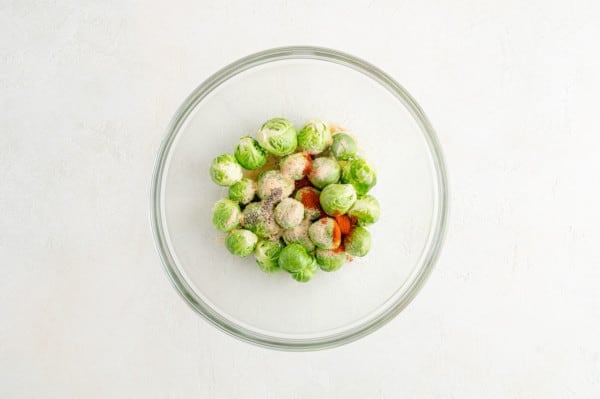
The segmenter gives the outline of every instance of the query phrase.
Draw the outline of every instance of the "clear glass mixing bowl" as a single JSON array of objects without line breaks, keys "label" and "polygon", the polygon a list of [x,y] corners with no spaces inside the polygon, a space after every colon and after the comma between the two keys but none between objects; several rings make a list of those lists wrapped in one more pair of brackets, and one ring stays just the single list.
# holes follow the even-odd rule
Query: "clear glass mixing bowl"
[{"label": "clear glass mixing bowl", "polygon": [[[312,350],[336,346],[357,339],[380,327],[400,312],[418,292],[432,268],[441,247],[447,214],[447,181],[440,148],[431,125],[413,98],[389,76],[371,64],[342,52],[317,47],[288,47],[268,50],[245,57],[221,69],[194,90],[175,113],[157,157],[151,189],[151,223],[159,254],[175,287],[192,308],[215,326],[240,339],[266,347],[289,350]],[[229,254],[223,244],[224,236],[211,226],[211,211],[214,203],[228,192],[212,183],[208,171],[212,159],[219,154],[233,151],[239,137],[256,132],[262,122],[274,116],[286,116],[299,126],[310,118],[320,118],[343,126],[355,135],[362,150],[378,171],[378,183],[371,193],[380,200],[382,214],[379,222],[372,226],[372,249],[366,257],[356,259],[335,273],[320,272],[307,284],[298,283],[285,273],[271,275],[261,272],[251,257],[242,259]]]}]

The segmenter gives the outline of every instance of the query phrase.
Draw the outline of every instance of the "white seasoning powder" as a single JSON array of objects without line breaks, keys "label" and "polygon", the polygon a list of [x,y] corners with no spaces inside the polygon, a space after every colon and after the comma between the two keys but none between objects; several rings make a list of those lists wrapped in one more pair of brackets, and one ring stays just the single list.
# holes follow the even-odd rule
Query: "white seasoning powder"
[{"label": "white seasoning powder", "polygon": [[286,177],[285,177],[278,173],[274,173],[265,176],[260,182],[259,187],[259,196],[264,199],[270,197],[277,189],[281,189],[281,194],[274,200],[278,200],[282,198],[289,197],[293,191],[294,187],[293,181]]},{"label": "white seasoning powder", "polygon": [[332,220],[328,218],[320,219],[313,223],[310,230],[311,237],[313,241],[321,243],[331,241],[333,236],[333,226],[331,222]]},{"label": "white seasoning powder", "polygon": [[330,176],[334,173],[335,169],[335,165],[330,162],[318,162],[318,164],[313,167],[312,173],[313,177],[319,180],[323,180],[325,177]]},{"label": "white seasoning powder", "polygon": [[282,175],[297,180],[302,178],[307,167],[308,161],[304,155],[300,156],[292,156],[288,158],[282,163],[281,167],[281,171]]},{"label": "white seasoning powder", "polygon": [[294,242],[301,243],[308,250],[314,250],[314,245],[310,239],[308,233],[309,228],[311,224],[311,220],[309,218],[305,218],[299,225],[291,229],[288,229],[283,232],[283,237],[287,244]]},{"label": "white seasoning powder", "polygon": [[276,206],[275,211],[275,218],[278,223],[283,227],[290,228],[295,226],[302,222],[304,215],[304,207],[301,202],[291,198],[285,198]]}]

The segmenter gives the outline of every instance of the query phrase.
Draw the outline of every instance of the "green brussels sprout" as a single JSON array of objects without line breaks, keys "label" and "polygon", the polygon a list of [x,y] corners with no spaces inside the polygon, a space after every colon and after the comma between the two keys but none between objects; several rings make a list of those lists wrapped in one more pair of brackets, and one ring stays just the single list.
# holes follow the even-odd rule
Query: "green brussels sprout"
[{"label": "green brussels sprout", "polygon": [[230,232],[226,238],[225,244],[230,253],[242,257],[250,256],[253,252],[258,240],[258,238],[255,234],[250,231],[242,229],[237,229]]},{"label": "green brussels sprout", "polygon": [[313,261],[310,264],[299,271],[297,272],[291,273],[293,279],[299,282],[307,282],[311,280],[314,276],[318,270],[318,267],[316,262],[313,257]]},{"label": "green brussels sprout", "polygon": [[322,188],[330,184],[336,183],[340,180],[341,169],[338,163],[334,158],[326,157],[320,157],[313,161],[311,170],[308,175],[308,177],[311,183],[318,188]]},{"label": "green brussels sprout", "polygon": [[239,164],[244,168],[250,170],[254,170],[260,168],[265,164],[267,159],[265,151],[263,149],[256,140],[249,136],[246,136],[241,138],[235,149],[234,155]]},{"label": "green brussels sprout", "polygon": [[294,181],[291,179],[283,176],[280,172],[272,170],[263,172],[259,177],[257,193],[259,197],[264,200],[267,200],[273,203],[279,202],[283,198],[289,197],[294,190],[295,186]]},{"label": "green brussels sprout", "polygon": [[241,212],[239,205],[235,202],[228,199],[221,199],[215,203],[213,209],[212,222],[215,228],[223,232],[228,232],[238,227],[240,222]]},{"label": "green brussels sprout", "polygon": [[284,118],[274,118],[265,122],[257,134],[257,139],[261,147],[271,154],[280,157],[294,152],[297,147],[297,132],[292,122]]},{"label": "green brussels sprout", "polygon": [[304,125],[298,133],[298,148],[311,154],[317,154],[324,151],[331,145],[332,139],[331,133],[327,124],[321,121],[311,121]]},{"label": "green brussels sprout", "polygon": [[363,227],[358,226],[353,229],[349,235],[345,236],[344,241],[344,247],[346,252],[351,255],[361,257],[366,255],[370,249],[371,245],[371,236],[368,230]]},{"label": "green brussels sprout", "polygon": [[334,250],[318,249],[316,251],[316,259],[317,263],[322,270],[328,272],[339,270],[343,266],[346,261],[346,253],[338,248]]},{"label": "green brussels sprout", "polygon": [[213,159],[210,169],[210,174],[213,181],[217,184],[223,186],[230,186],[243,178],[243,172],[241,167],[237,162],[234,156],[230,154],[223,154]]},{"label": "green brussels sprout", "polygon": [[303,178],[309,171],[311,169],[312,159],[307,153],[295,153],[287,156],[281,159],[280,164],[280,171],[283,176],[288,177],[294,180],[299,180]]},{"label": "green brussels sprout", "polygon": [[234,201],[238,202],[245,205],[251,202],[255,196],[257,191],[257,185],[255,181],[247,178],[243,178],[229,187],[229,198]]},{"label": "green brussels sprout", "polygon": [[279,266],[283,269],[291,273],[298,272],[310,266],[315,260],[312,256],[308,254],[304,248],[299,244],[290,244],[285,247],[281,252],[278,261]]},{"label": "green brussels sprout", "polygon": [[322,249],[334,249],[340,246],[341,240],[341,232],[339,226],[333,218],[324,217],[311,224],[308,232],[310,238],[317,248]]},{"label": "green brussels sprout", "polygon": [[275,207],[274,211],[275,221],[282,227],[288,229],[295,227],[301,223],[304,218],[304,207],[301,202],[291,198],[285,198]]},{"label": "green brussels sprout", "polygon": [[331,153],[336,159],[341,160],[350,160],[356,157],[357,151],[358,150],[357,145],[353,137],[343,132],[340,132],[333,135],[333,141],[330,149]]},{"label": "green brussels sprout", "polygon": [[243,227],[251,231],[261,238],[271,239],[280,235],[281,229],[275,221],[273,213],[273,207],[263,200],[259,202],[253,202],[249,204],[243,209],[241,223]]},{"label": "green brussels sprout", "polygon": [[345,183],[352,184],[356,190],[358,195],[365,195],[376,183],[376,174],[372,166],[364,159],[355,159],[347,164],[344,168],[342,174],[342,182]]},{"label": "green brussels sprout", "polygon": [[355,202],[357,198],[356,192],[354,188],[351,184],[332,184],[325,187],[322,191],[320,197],[320,203],[323,210],[330,216],[339,216],[345,214],[352,206]]},{"label": "green brussels sprout", "polygon": [[377,222],[380,216],[380,209],[378,201],[372,196],[366,195],[365,197],[359,198],[348,212],[348,216],[355,220],[358,225],[365,226]]},{"label": "green brussels sprout", "polygon": [[284,247],[280,240],[260,240],[257,244],[254,253],[259,268],[266,273],[274,273],[281,270],[278,264],[278,260],[281,252]]},{"label": "green brussels sprout", "polygon": [[309,237],[308,232],[309,228],[311,224],[311,219],[305,218],[300,224],[295,227],[290,229],[284,230],[282,236],[284,240],[287,244],[298,244],[302,246],[307,252],[313,252],[315,248],[314,244]]},{"label": "green brussels sprout", "polygon": [[295,195],[295,199],[299,201],[303,204],[305,212],[305,217],[311,219],[309,220],[314,220],[320,217],[322,213],[319,202],[320,191],[312,187],[303,187],[297,191]]}]

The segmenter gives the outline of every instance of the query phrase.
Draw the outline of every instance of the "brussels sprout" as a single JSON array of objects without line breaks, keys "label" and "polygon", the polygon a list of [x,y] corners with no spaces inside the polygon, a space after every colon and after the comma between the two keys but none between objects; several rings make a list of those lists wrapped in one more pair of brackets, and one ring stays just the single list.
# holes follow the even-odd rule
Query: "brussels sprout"
[{"label": "brussels sprout", "polygon": [[323,152],[331,144],[332,140],[331,133],[327,124],[321,121],[311,121],[304,125],[298,133],[298,148],[311,154],[317,154]]},{"label": "brussels sprout", "polygon": [[370,249],[371,243],[371,236],[368,230],[364,227],[357,226],[353,230],[349,235],[345,236],[344,241],[344,247],[346,252],[351,255],[361,257],[366,255]]},{"label": "brussels sprout", "polygon": [[298,272],[308,267],[315,262],[314,258],[306,252],[306,250],[299,244],[290,244],[285,247],[281,252],[278,261],[279,266],[283,269],[291,273]]},{"label": "brussels sprout", "polygon": [[262,173],[258,179],[258,186],[257,193],[259,197],[264,200],[267,200],[273,203],[279,202],[283,198],[289,197],[294,190],[295,186],[294,182],[292,179],[285,177],[278,171],[271,170]]},{"label": "brussels sprout", "polygon": [[281,233],[281,229],[275,221],[273,213],[273,207],[263,200],[259,202],[253,202],[247,205],[243,210],[241,223],[243,227],[253,232],[261,238],[266,238],[268,239],[276,237]]},{"label": "brussels sprout", "polygon": [[257,263],[261,270],[267,273],[274,273],[281,270],[278,264],[278,260],[281,252],[284,247],[280,240],[260,240],[257,244],[254,253]]},{"label": "brussels sprout", "polygon": [[256,140],[249,136],[246,136],[241,138],[237,146],[236,146],[234,154],[236,159],[241,166],[246,169],[251,170],[257,169],[263,166],[267,160],[265,152]]},{"label": "brussels sprout", "polygon": [[257,134],[257,139],[261,147],[271,154],[280,157],[291,153],[295,151],[297,147],[297,132],[292,122],[284,118],[274,118],[265,122]]},{"label": "brussels sprout", "polygon": [[340,132],[333,135],[333,141],[330,149],[331,153],[336,159],[341,160],[350,160],[356,157],[357,149],[357,145],[353,137],[345,133]]},{"label": "brussels sprout", "polygon": [[358,195],[365,195],[376,183],[376,174],[372,166],[364,159],[355,159],[345,166],[342,173],[342,182],[352,184],[356,190]]},{"label": "brussels sprout", "polygon": [[333,184],[339,182],[341,171],[339,164],[334,158],[326,157],[315,158],[312,164],[312,168],[308,175],[310,181],[315,187],[322,188],[330,184]]},{"label": "brussels sprout", "polygon": [[322,270],[328,272],[336,271],[341,268],[344,264],[346,260],[346,256],[345,252],[339,249],[333,250],[317,249],[316,254],[316,259],[317,263]]},{"label": "brussels sprout", "polygon": [[320,196],[320,203],[323,210],[330,216],[338,216],[346,213],[352,206],[355,202],[357,198],[356,192],[354,188],[351,184],[331,184],[323,189]]},{"label": "brussels sprout", "polygon": [[210,169],[210,174],[213,181],[217,184],[223,186],[230,186],[234,183],[242,179],[243,175],[241,166],[237,162],[234,156],[230,154],[223,154],[213,159]]},{"label": "brussels sprout", "polygon": [[308,252],[314,251],[315,247],[308,234],[308,231],[311,224],[311,220],[309,218],[305,218],[300,224],[295,227],[291,229],[284,230],[282,236],[284,240],[288,244],[299,244]]},{"label": "brussels sprout", "polygon": [[281,159],[280,164],[280,171],[283,176],[288,177],[295,180],[299,180],[303,178],[309,171],[311,169],[312,159],[307,153],[295,153],[285,157]]},{"label": "brussels sprout", "polygon": [[230,253],[238,256],[243,257],[249,256],[253,252],[258,240],[258,238],[255,234],[250,231],[242,229],[238,229],[230,232],[226,238],[225,244]]},{"label": "brussels sprout", "polygon": [[257,186],[256,182],[247,178],[243,178],[229,187],[229,198],[234,201],[238,202],[244,205],[250,203],[255,196],[257,190]]},{"label": "brussels sprout", "polygon": [[240,222],[241,211],[239,205],[235,202],[228,199],[221,199],[215,203],[213,208],[212,223],[217,229],[223,232],[228,232],[238,227]]},{"label": "brussels sprout", "polygon": [[303,187],[297,191],[295,195],[295,199],[299,201],[303,204],[305,213],[305,217],[309,218],[310,220],[314,220],[320,217],[322,213],[319,200],[320,195],[320,191],[312,187]]},{"label": "brussels sprout", "polygon": [[359,198],[348,212],[348,215],[359,225],[365,226],[374,223],[379,219],[380,215],[380,209],[378,201],[372,196],[366,195],[365,197]]},{"label": "brussels sprout", "polygon": [[304,218],[304,207],[301,202],[291,198],[284,198],[275,208],[274,213],[275,219],[278,224],[282,227],[288,229],[292,228],[296,226],[301,223]]},{"label": "brussels sprout", "polygon": [[291,273],[293,279],[299,282],[307,282],[311,280],[314,276],[318,270],[318,267],[316,262],[313,257],[313,261],[310,264],[299,271],[297,272]]},{"label": "brussels sprout", "polygon": [[341,234],[340,229],[334,219],[326,217],[324,217],[311,224],[309,228],[309,236],[310,238],[317,248],[324,249],[334,249],[340,246],[341,238]]}]

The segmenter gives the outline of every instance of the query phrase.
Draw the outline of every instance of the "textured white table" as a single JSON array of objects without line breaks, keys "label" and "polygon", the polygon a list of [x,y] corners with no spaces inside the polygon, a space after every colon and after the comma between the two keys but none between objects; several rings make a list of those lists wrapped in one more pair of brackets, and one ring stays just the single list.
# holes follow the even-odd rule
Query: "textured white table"
[{"label": "textured white table", "polygon": [[[598,1],[354,1],[271,1],[258,5],[248,1],[177,1],[161,6],[140,1],[1,1],[0,6],[0,398],[8,398],[483,398],[600,398],[600,188],[599,78],[600,7]],[[418,99],[438,131],[450,171],[452,203],[450,226],[443,254],[426,287],[399,317],[373,335],[342,348],[316,353],[286,353],[269,351],[241,343],[216,330],[191,311],[171,287],[154,250],[149,227],[147,193],[155,153],[171,115],[188,92],[219,67],[249,53],[276,45],[313,44],[337,48],[368,59],[392,75]]]}]

